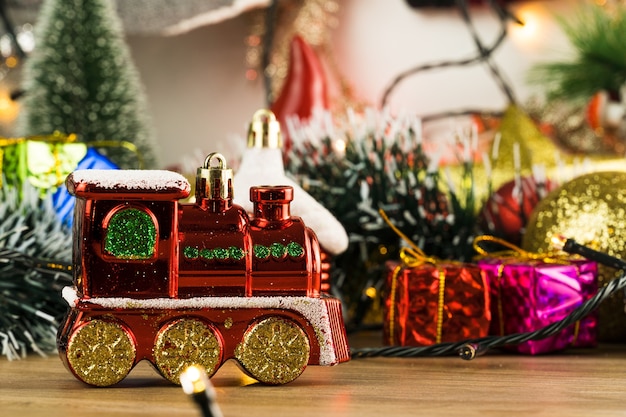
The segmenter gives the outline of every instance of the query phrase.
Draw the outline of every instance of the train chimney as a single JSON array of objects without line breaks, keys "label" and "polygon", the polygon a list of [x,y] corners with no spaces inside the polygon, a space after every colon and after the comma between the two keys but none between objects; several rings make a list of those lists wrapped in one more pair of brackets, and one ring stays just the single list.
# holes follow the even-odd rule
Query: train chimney
[{"label": "train chimney", "polygon": [[291,222],[290,204],[293,199],[293,187],[284,185],[278,186],[261,186],[251,187],[250,192],[250,199],[253,204],[254,210],[253,214],[255,223],[260,227],[280,228],[288,226]]}]

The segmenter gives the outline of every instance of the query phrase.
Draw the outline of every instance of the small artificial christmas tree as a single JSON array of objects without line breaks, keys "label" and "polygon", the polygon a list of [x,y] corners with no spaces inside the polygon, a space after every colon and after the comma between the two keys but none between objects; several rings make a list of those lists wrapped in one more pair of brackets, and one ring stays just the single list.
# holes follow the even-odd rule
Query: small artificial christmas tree
[{"label": "small artificial christmas tree", "polygon": [[[134,143],[146,169],[156,166],[155,143],[148,121],[146,105],[139,78],[124,40],[121,24],[111,1],[105,0],[47,0],[43,3],[36,29],[36,46],[25,66],[24,88],[26,93],[18,125],[18,133],[23,136],[52,134],[55,130],[66,134],[75,133],[86,143],[98,141],[123,141]],[[122,147],[109,146],[105,149],[106,155],[122,168],[137,168],[137,156]]]}]

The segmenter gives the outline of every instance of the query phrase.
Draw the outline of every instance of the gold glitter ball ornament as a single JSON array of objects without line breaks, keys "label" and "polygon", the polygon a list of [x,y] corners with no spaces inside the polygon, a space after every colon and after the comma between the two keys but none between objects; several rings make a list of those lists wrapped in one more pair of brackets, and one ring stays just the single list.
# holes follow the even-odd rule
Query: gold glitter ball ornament
[{"label": "gold glitter ball ornament", "polygon": [[85,383],[97,386],[110,386],[122,380],[130,371],[134,365],[136,356],[136,348],[132,339],[126,329],[117,323],[94,319],[77,329],[70,338],[67,349],[67,355],[69,364],[76,376]]},{"label": "gold glitter ball ornament", "polygon": [[247,373],[254,378],[263,383],[275,385],[288,383],[297,378],[305,369],[309,359],[310,349],[308,337],[298,324],[288,319],[277,317],[269,317],[251,326],[244,336],[243,342],[238,345],[235,354],[237,359]]},{"label": "gold glitter ball ornament", "polygon": [[217,370],[222,360],[222,346],[221,341],[214,330],[207,324],[197,319],[179,319],[167,325],[158,335],[154,349],[154,359],[158,369],[165,378],[176,384],[180,384],[180,374],[191,365],[202,365],[210,378]]},{"label": "gold glitter ball ornament", "polygon": [[[622,259],[626,258],[626,172],[599,172],[580,176],[564,184],[552,192],[536,206],[529,220],[522,244],[523,249],[534,252],[546,252],[551,250],[551,239],[555,234],[575,239],[579,243]],[[599,308],[599,340],[610,342],[626,341],[626,318],[622,293],[609,297]],[[599,264],[598,285],[601,287],[617,276],[619,271]]]}]

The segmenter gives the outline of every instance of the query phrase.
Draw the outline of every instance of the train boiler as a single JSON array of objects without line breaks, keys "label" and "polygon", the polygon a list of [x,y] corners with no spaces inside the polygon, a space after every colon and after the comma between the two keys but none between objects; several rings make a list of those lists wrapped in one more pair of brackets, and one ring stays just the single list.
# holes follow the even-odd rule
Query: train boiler
[{"label": "train boiler", "polygon": [[211,153],[197,172],[195,202],[183,202],[190,194],[190,185],[183,176],[169,171],[144,170],[74,171],[66,181],[69,192],[76,197],[74,227],[74,285],[65,289],[63,295],[71,307],[58,333],[59,354],[65,365],[77,379],[94,386],[109,386],[122,380],[140,360],[147,360],[168,380],[178,384],[181,372],[192,364],[203,366],[211,377],[226,360],[234,359],[247,374],[265,384],[285,384],[297,378],[308,365],[333,365],[349,360],[349,351],[339,300],[321,292],[320,247],[314,232],[289,212],[294,190],[288,186],[258,186],[249,190],[255,213],[250,215],[233,202],[233,175],[221,154]]}]

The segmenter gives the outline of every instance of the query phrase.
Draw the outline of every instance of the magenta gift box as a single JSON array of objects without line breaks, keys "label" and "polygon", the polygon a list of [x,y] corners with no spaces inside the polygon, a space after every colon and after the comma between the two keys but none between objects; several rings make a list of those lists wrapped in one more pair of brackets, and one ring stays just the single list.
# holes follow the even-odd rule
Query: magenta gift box
[{"label": "magenta gift box", "polygon": [[[517,333],[534,331],[562,319],[595,294],[597,290],[597,263],[584,260],[572,260],[559,263],[547,263],[509,258],[485,258],[477,262],[485,273],[491,289],[491,299],[492,317],[490,335],[506,335]],[[593,313],[557,334],[546,339],[526,342],[510,347],[511,350],[532,355],[562,350],[569,347],[594,347],[597,343],[597,315]]]}]

